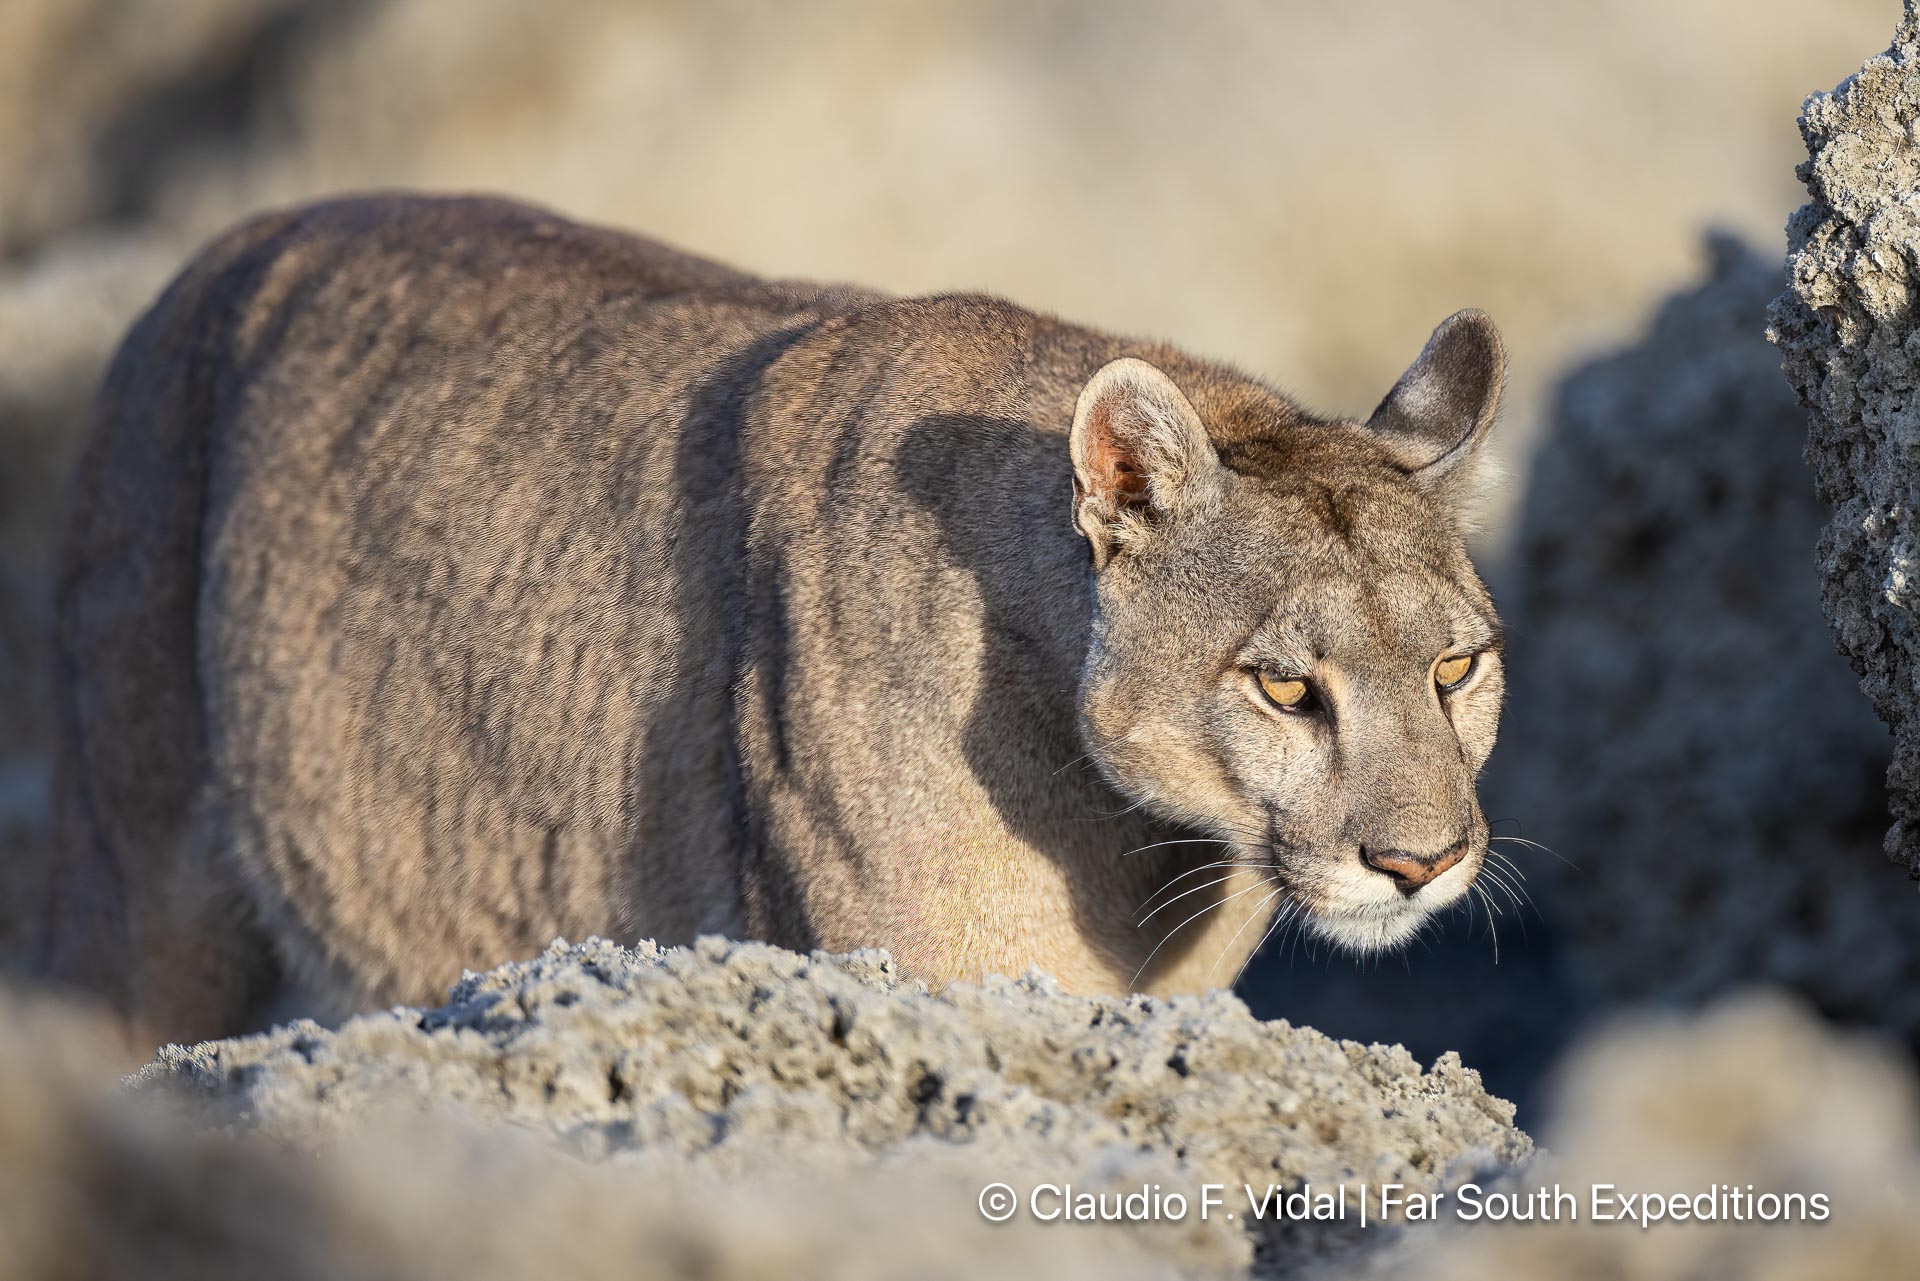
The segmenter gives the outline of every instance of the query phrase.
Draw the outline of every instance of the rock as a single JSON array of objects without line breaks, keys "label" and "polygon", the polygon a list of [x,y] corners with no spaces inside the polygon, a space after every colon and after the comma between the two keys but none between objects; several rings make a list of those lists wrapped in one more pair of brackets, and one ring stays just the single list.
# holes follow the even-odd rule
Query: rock
[{"label": "rock", "polygon": [[1569,374],[1560,387],[1533,466],[1514,559],[1517,590],[1511,604],[1513,687],[1490,795],[1490,817],[1511,818],[1575,866],[1513,844],[1494,845],[1525,862],[1548,913],[1570,934],[1570,972],[1583,977],[1600,1003],[1647,998],[1692,1002],[1757,980],[1795,987],[1832,1016],[1920,1036],[1920,898],[1890,883],[1878,847],[1889,746],[1827,635],[1812,574],[1814,541],[1825,515],[1801,462],[1802,416],[1761,333],[1779,271],[1730,239],[1713,239],[1708,280],[1667,300],[1637,343]]},{"label": "rock", "polygon": [[276,29],[291,25],[293,5],[289,0],[9,0],[0,17],[0,185],[9,195],[0,205],[0,261],[26,254],[75,226],[123,216],[143,204],[168,173],[154,158],[175,136],[197,130],[235,130],[239,95],[249,86],[248,66],[270,51]]},{"label": "rock", "polygon": [[[445,1010],[364,1017],[331,1034],[310,1025],[219,1045],[173,1048],[126,1092],[102,1075],[108,1038],[69,1012],[0,992],[0,1227],[9,1277],[371,1279],[650,1278],[1104,1278],[1281,1276],[1482,1281],[1567,1275],[1621,1278],[1903,1276],[1920,1252],[1920,1106],[1909,1062],[1862,1038],[1840,1038],[1793,1000],[1757,993],[1692,1016],[1622,1020],[1580,1044],[1560,1074],[1548,1122],[1555,1152],[1538,1157],[1455,1065],[1423,1075],[1394,1054],[1249,1020],[1231,1001],[1076,1001],[1038,977],[931,995],[897,982],[879,957],[803,958],[769,948],[706,944],[690,953],[592,943],[470,979]],[[1235,1229],[983,1220],[974,1206],[985,1179],[1025,1186],[1042,1158],[1051,1180],[1127,1181],[1153,1166],[1168,1189],[1267,1147],[1285,1170],[1327,1168],[1333,1178],[1379,1178],[1411,1163],[1414,1188],[1448,1191],[1436,1223],[1364,1232],[1365,1249],[1317,1255],[1311,1234],[1264,1238],[1255,1253]],[[1742,1190],[1827,1198],[1825,1221],[1594,1222],[1592,1184],[1642,1196]],[[1471,1156],[1477,1188],[1519,1194],[1559,1184],[1577,1195],[1578,1214],[1506,1226],[1462,1221],[1463,1182],[1436,1179],[1400,1145],[1431,1139],[1454,1167],[1489,1136],[1493,1147]],[[931,1071],[968,1075],[985,1098],[970,1140],[950,1130],[952,1095],[912,1088]],[[808,1140],[794,1151],[750,1121],[782,1114]],[[1183,1043],[1185,1076],[1156,1056]],[[437,1089],[451,1091],[438,1115],[423,1114]],[[1168,1146],[1200,1140],[1202,1157]]]},{"label": "rock", "polygon": [[[177,265],[177,253],[132,243],[135,238],[73,236],[17,269],[0,269],[0,353],[0,470],[0,972],[31,969],[38,924],[47,912],[45,881],[52,855],[50,781],[55,718],[52,629],[55,547],[86,403],[100,377],[101,337],[126,321]],[[0,166],[0,190],[6,189],[5,170]]]},{"label": "rock", "polygon": [[[921,1170],[830,1175],[773,1164],[724,1184],[665,1154],[585,1162],[530,1134],[422,1118],[346,1126],[320,1151],[295,1150],[249,1133],[220,1133],[111,1091],[99,1068],[117,1042],[65,1011],[0,994],[0,1233],[7,1277],[20,1281],[136,1281],[164,1277],[214,1281],[425,1281],[456,1276],[465,1281],[665,1281],[697,1275],[715,1281],[873,1281],[906,1275],[933,1278],[1172,1278],[1167,1252],[1143,1252],[1134,1238],[1101,1224],[988,1223],[974,1208],[980,1188]],[[1188,1275],[1240,1270],[1242,1261],[1230,1259]]]},{"label": "rock", "polygon": [[1920,879],[1920,631],[1913,614],[1920,602],[1915,566],[1920,553],[1920,345],[1914,312],[1920,293],[1920,4],[1907,0],[1895,43],[1833,92],[1809,97],[1799,124],[1811,158],[1797,170],[1811,198],[1789,221],[1788,288],[1773,305],[1769,335],[1781,351],[1786,375],[1810,412],[1808,458],[1832,515],[1819,542],[1822,600],[1836,637],[1874,708],[1896,733],[1896,753],[1887,777],[1893,824],[1886,837],[1887,855]]},{"label": "rock", "polygon": [[[1200,1183],[1316,1185],[1398,1182],[1428,1192],[1519,1167],[1533,1153],[1511,1110],[1450,1054],[1425,1073],[1402,1049],[1337,1042],[1310,1030],[1254,1020],[1233,995],[1115,1001],[1066,995],[1046,976],[953,985],[937,995],[898,979],[884,954],[804,957],[766,945],[705,940],[693,949],[623,948],[598,940],[462,980],[443,1009],[358,1016],[334,1032],[303,1022],[264,1035],[165,1050],[136,1080],[139,1094],[185,1097],[190,1119],[301,1146],[321,1146],[396,1107],[452,1109],[464,1120],[557,1137],[590,1161],[626,1160],[730,1185],[771,1169],[805,1169],[813,1179],[947,1179],[957,1186],[1061,1184],[1109,1192],[1156,1186],[1195,1197]],[[1186,1270],[1290,1265],[1348,1250],[1359,1241],[1358,1223],[1272,1224],[1251,1233],[1248,1215],[1204,1221],[1126,1225],[1149,1255]],[[958,1203],[968,1223],[976,1217],[970,1194]]]},{"label": "rock", "polygon": [[[1524,1281],[1547,1276],[1606,1277],[1626,1281],[1695,1277],[1798,1281],[1909,1275],[1920,1252],[1920,1223],[1911,1210],[1920,1193],[1920,1115],[1910,1061],[1865,1038],[1838,1037],[1798,1003],[1773,994],[1748,994],[1691,1019],[1638,1017],[1615,1023],[1585,1040],[1559,1074],[1547,1132],[1551,1153],[1505,1190],[1563,1189],[1576,1199],[1573,1213],[1561,1202],[1556,1217],[1505,1224],[1443,1216],[1444,1231],[1412,1236],[1368,1260],[1363,1275],[1412,1281]],[[1595,1185],[1611,1185],[1612,1214],[1624,1196],[1687,1198],[1686,1219],[1675,1218],[1669,1200],[1649,1229],[1639,1226],[1644,1203],[1626,1220],[1593,1217]],[[1798,1196],[1792,1215],[1759,1222],[1753,1214],[1780,1212],[1783,1203],[1732,1200],[1734,1190],[1750,1198]],[[1825,1216],[1815,1219],[1815,1195],[1826,1198]],[[1715,1217],[1696,1218],[1696,1204]]]}]

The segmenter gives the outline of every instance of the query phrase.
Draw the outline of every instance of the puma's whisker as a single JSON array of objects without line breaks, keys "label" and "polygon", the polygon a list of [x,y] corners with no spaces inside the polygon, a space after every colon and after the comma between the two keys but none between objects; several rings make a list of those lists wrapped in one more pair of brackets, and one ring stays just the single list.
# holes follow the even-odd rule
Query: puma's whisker
[{"label": "puma's whisker", "polygon": [[1135,909],[1136,921],[1140,920],[1138,913],[1145,910],[1148,905],[1183,881],[1206,872],[1223,868],[1243,869],[1250,871],[1283,871],[1279,864],[1245,861],[1235,858],[1229,858],[1195,866],[1175,874],[1149,894]]},{"label": "puma's whisker", "polygon": [[1131,986],[1137,987],[1140,978],[1164,945],[1189,925],[1210,912],[1223,908],[1229,903],[1261,888],[1261,884],[1256,883],[1205,906],[1169,931],[1151,951],[1133,976]]},{"label": "puma's whisker", "polygon": [[1226,876],[1186,889],[1163,902],[1139,918],[1138,924],[1143,925],[1167,906],[1194,893],[1229,883],[1239,875],[1238,870]]},{"label": "puma's whisker", "polygon": [[[1245,932],[1248,926],[1255,922],[1273,901],[1284,893],[1284,889],[1276,886],[1261,902],[1222,947],[1209,972],[1209,981],[1234,945]],[[1257,952],[1260,945],[1257,941],[1253,950]]]}]

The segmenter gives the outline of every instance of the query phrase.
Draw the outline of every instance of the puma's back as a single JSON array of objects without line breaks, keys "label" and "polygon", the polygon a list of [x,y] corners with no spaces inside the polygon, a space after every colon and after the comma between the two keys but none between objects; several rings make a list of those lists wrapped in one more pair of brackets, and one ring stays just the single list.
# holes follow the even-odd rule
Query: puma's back
[{"label": "puma's back", "polygon": [[[1415,871],[1368,854],[1454,862],[1485,836],[1470,794],[1497,712],[1497,632],[1440,488],[1425,483],[1421,422],[1390,438],[1311,418],[1246,378],[1167,349],[1124,343],[978,296],[899,300],[857,290],[761,281],[654,244],[503,202],[392,197],[341,202],[267,216],[228,235],[193,263],[127,338],[102,390],[64,552],[58,617],[65,700],[59,873],[46,953],[53,972],[106,991],[154,1035],[203,1036],[242,1026],[283,982],[318,992],[334,1008],[429,996],[469,968],[534,950],[554,936],[748,934],[802,947],[883,944],[932,979],[1040,964],[1082,988],[1197,986],[1283,905],[1338,918],[1323,844],[1356,841],[1358,873],[1392,890],[1353,919],[1401,921]],[[1416,687],[1432,702],[1431,663],[1469,653],[1490,704],[1415,727],[1397,705],[1342,713],[1377,740],[1347,745],[1345,775],[1375,780],[1395,742],[1451,757],[1391,784],[1429,789],[1394,820],[1337,813],[1340,784],[1293,719],[1272,722],[1272,662],[1235,659],[1253,682],[1234,711],[1156,645],[1193,630],[1230,648],[1310,582],[1326,638],[1372,617],[1374,648],[1421,647]],[[1455,412],[1447,446],[1477,443],[1497,392],[1499,364],[1455,343],[1404,403]],[[1143,901],[1206,864],[1181,910],[1219,908],[1192,930],[1134,921]],[[1400,577],[1392,601],[1363,599],[1385,556]]]}]

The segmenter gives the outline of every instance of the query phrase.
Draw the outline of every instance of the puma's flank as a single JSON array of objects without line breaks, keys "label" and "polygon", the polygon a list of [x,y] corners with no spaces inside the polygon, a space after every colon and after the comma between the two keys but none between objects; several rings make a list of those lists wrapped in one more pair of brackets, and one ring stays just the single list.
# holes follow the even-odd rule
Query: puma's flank
[{"label": "puma's flank", "polygon": [[1108,337],[981,295],[898,299],[858,289],[762,280],[644,241],[498,200],[386,197],[275,212],[235,230],[196,259],[129,334],[100,394],[64,549],[58,610],[64,709],[58,873],[44,953],[51,973],[107,993],[141,1037],[196,1038],[240,1030],[285,983],[336,1009],[431,996],[468,968],[535,951],[556,935],[679,940],[714,931],[805,948],[883,945],[928,981],[1043,967],[1083,991],[1180,990],[1226,983],[1282,913],[1358,949],[1393,945],[1467,890],[1486,855],[1474,780],[1494,741],[1502,689],[1500,626],[1457,528],[1504,373],[1501,342],[1484,315],[1453,316],[1367,422],[1313,417],[1259,381],[1164,346]]}]

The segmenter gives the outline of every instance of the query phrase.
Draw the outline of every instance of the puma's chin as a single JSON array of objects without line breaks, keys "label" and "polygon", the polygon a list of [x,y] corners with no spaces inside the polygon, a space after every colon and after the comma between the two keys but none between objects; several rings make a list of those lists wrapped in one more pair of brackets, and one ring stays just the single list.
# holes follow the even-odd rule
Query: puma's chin
[{"label": "puma's chin", "polygon": [[1370,913],[1356,912],[1314,912],[1309,916],[1308,929],[1316,936],[1348,950],[1363,954],[1392,950],[1411,940],[1432,916],[1432,910],[1409,906],[1402,909]]},{"label": "puma's chin", "polygon": [[1374,893],[1357,892],[1337,893],[1328,901],[1313,906],[1308,915],[1307,928],[1316,936],[1348,950],[1363,954],[1392,950],[1412,940],[1435,914],[1458,903],[1467,893],[1479,869],[1479,859],[1473,859],[1472,864],[1447,873],[1409,897],[1393,889],[1381,894],[1370,878],[1362,884]]}]

